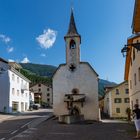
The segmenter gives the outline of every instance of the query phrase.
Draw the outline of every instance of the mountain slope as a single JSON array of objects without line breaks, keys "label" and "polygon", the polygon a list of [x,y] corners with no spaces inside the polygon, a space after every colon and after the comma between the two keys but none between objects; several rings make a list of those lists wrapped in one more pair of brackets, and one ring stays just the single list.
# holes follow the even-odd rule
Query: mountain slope
[{"label": "mountain slope", "polygon": [[[40,82],[45,83],[51,83],[52,79],[51,78],[54,72],[56,71],[57,67],[50,65],[32,64],[34,63],[21,63],[19,64],[23,67],[22,72],[23,76],[24,75],[32,81],[32,84]],[[98,89],[99,93],[100,96],[104,96],[105,93],[104,88],[106,86],[115,86],[116,84],[116,83],[101,79],[99,79]]]},{"label": "mountain slope", "polygon": [[108,81],[108,80],[99,79],[98,90],[100,96],[104,96],[105,94],[105,92],[104,87],[107,86],[113,86],[118,85],[116,83]]},{"label": "mountain slope", "polygon": [[52,77],[53,74],[57,68],[57,67],[50,65],[35,64],[31,63],[20,63],[20,64],[23,68],[24,69],[28,70],[29,73],[38,75],[39,76],[48,77]]}]

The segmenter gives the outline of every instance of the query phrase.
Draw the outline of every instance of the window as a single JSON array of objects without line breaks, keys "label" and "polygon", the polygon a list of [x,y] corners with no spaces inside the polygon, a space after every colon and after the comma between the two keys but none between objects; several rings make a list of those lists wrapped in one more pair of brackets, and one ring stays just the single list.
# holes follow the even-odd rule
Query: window
[{"label": "window", "polygon": [[128,94],[129,93],[129,89],[125,89],[125,93]]},{"label": "window", "polygon": [[121,103],[122,101],[122,99],[120,98],[115,98],[114,101],[114,103]]},{"label": "window", "polygon": [[109,102],[109,98],[107,98],[107,102]]},{"label": "window", "polygon": [[129,98],[124,98],[124,102],[127,103],[129,103]]},{"label": "window", "polygon": [[39,87],[38,91],[41,92],[41,89]]},{"label": "window", "polygon": [[21,96],[24,97],[24,89],[23,92],[21,90],[22,95],[21,93]]},{"label": "window", "polygon": [[135,48],[133,48],[133,62],[135,59]]},{"label": "window", "polygon": [[133,111],[133,101],[131,101],[131,107]]},{"label": "window", "polygon": [[136,72],[134,75],[134,80],[135,86],[137,84],[136,77]]},{"label": "window", "polygon": [[14,96],[15,92],[15,89],[13,87],[12,89],[12,93]]},{"label": "window", "polygon": [[38,84],[38,87],[41,87],[41,84]]},{"label": "window", "polygon": [[136,100],[136,104],[139,104],[139,100],[137,98]]},{"label": "window", "polygon": [[47,87],[47,91],[50,91],[49,87],[48,89]]},{"label": "window", "polygon": [[140,66],[138,69],[138,74],[139,80],[140,82]]},{"label": "window", "polygon": [[15,78],[15,75],[13,73],[12,75],[12,79],[14,82]]},{"label": "window", "polygon": [[70,49],[75,49],[76,47],[75,41],[73,40],[71,40],[70,45]]},{"label": "window", "polygon": [[17,77],[17,83],[19,83],[19,77]]},{"label": "window", "polygon": [[120,108],[116,108],[116,113],[120,113]]},{"label": "window", "polygon": [[50,100],[48,97],[47,101],[49,102]]},{"label": "window", "polygon": [[24,92],[24,90],[22,88],[21,91],[22,95]]},{"label": "window", "polygon": [[17,96],[19,96],[19,90],[17,90]]},{"label": "window", "polygon": [[[139,43],[139,40],[137,40],[137,43]],[[138,48],[137,51],[138,52],[139,52]]]},{"label": "window", "polygon": [[50,95],[48,92],[47,94],[48,98]]},{"label": "window", "polygon": [[129,84],[130,82],[130,89],[132,89],[132,81],[130,80]]},{"label": "window", "polygon": [[118,96],[119,92],[119,89],[116,89],[116,93]]}]

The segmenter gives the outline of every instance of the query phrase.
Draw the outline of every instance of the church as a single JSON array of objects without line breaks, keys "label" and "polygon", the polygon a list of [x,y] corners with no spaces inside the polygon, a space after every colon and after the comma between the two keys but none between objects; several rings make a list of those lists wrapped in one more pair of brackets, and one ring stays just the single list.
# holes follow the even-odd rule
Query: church
[{"label": "church", "polygon": [[53,105],[54,115],[58,116],[69,114],[78,114],[83,115],[84,119],[87,120],[99,120],[99,116],[98,97],[98,75],[88,62],[81,62],[80,59],[80,51],[81,37],[77,30],[74,18],[73,10],[71,10],[71,13],[69,26],[68,31],[64,38],[65,39],[66,53],[66,63],[64,64],[60,64],[53,76]]}]

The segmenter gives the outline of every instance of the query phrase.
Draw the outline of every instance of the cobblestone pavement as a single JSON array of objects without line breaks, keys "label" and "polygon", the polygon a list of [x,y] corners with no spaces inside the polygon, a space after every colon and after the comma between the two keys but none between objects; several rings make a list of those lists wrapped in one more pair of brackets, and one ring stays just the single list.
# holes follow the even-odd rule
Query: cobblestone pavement
[{"label": "cobblestone pavement", "polygon": [[14,140],[132,140],[134,136],[135,132],[135,130],[134,125],[125,123],[101,123],[95,122],[91,124],[74,124],[72,125],[60,124],[56,121],[58,120],[49,119],[51,120],[46,121],[41,124],[36,128],[33,128],[28,130],[17,136],[16,136]]}]

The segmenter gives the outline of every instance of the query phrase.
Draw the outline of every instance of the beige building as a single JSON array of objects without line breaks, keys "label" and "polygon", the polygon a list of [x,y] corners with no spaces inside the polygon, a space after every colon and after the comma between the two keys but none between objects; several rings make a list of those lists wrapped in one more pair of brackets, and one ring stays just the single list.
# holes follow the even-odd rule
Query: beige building
[{"label": "beige building", "polygon": [[73,113],[69,113],[73,111],[70,111],[75,109],[75,112],[79,115],[83,115],[85,120],[99,120],[99,115],[98,94],[98,75],[88,62],[80,62],[80,51],[81,37],[78,33],[76,27],[72,10],[68,33],[65,37],[66,47],[66,64],[61,64],[56,71],[53,76],[53,104],[54,114],[57,116],[67,115],[71,115]]},{"label": "beige building", "polygon": [[128,45],[126,54],[125,71],[125,80],[128,80],[129,84],[129,88],[130,94],[129,92],[130,102],[131,109],[133,109],[134,104],[138,103],[139,105],[140,103],[140,0],[135,0],[135,5],[133,17],[132,30],[132,35],[127,39],[127,43]]},{"label": "beige building", "polygon": [[109,116],[109,117],[113,118],[122,117],[127,117],[126,110],[126,109],[130,107],[129,102],[129,96],[128,83],[126,82],[122,82],[124,83],[121,83],[110,90],[106,92],[106,94],[104,100],[104,113],[108,114]]},{"label": "beige building", "polygon": [[39,83],[40,84],[36,84],[30,87],[30,90],[34,92],[34,102],[40,104],[41,105],[45,105],[43,106],[47,105],[52,106],[53,103],[52,98],[52,86],[51,85],[47,85]]}]

